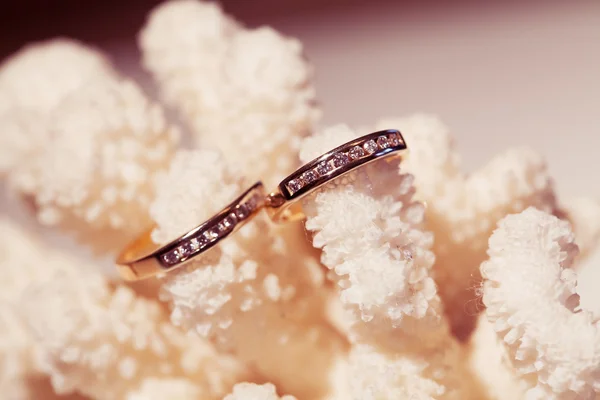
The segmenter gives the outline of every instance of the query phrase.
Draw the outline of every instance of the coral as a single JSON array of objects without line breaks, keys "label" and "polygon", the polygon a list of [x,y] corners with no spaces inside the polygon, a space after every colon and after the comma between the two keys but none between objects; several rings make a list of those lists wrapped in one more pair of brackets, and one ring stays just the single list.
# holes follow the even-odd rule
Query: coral
[{"label": "coral", "polygon": [[600,391],[600,326],[591,313],[580,308],[577,287],[576,273],[570,268],[578,252],[569,223],[534,208],[529,208],[519,214],[508,216],[502,219],[489,241],[489,259],[481,265],[481,272],[485,280],[483,286],[483,300],[487,308],[486,315],[507,348],[517,372],[527,383],[526,399],[593,399]]},{"label": "coral", "polygon": [[[44,372],[51,378],[53,387],[57,394],[80,393],[98,399],[124,398],[149,384],[147,380],[155,381],[179,379],[194,387],[202,399],[219,398],[226,393],[237,378],[244,376],[244,370],[233,360],[217,353],[202,339],[186,335],[170,324],[167,316],[157,302],[137,297],[131,289],[120,285],[113,289],[96,268],[87,267],[71,257],[33,240],[5,225],[3,231],[9,229],[15,245],[9,252],[9,258],[3,261],[3,273],[9,276],[3,296],[12,289],[11,300],[14,322],[9,325],[9,333],[19,328],[6,344],[15,358],[18,351],[22,353],[19,358],[31,364],[22,364],[19,380],[25,379],[27,374]],[[181,387],[164,384],[161,391],[154,390],[154,398],[172,398],[171,393],[179,393]]]},{"label": "coral", "polygon": [[[348,332],[353,345],[350,352],[347,379],[354,399],[423,398],[465,399],[468,395],[459,382],[465,380],[466,368],[460,364],[461,354],[457,343],[449,337],[447,324],[441,317],[441,306],[430,271],[434,261],[431,251],[432,235],[423,230],[424,205],[413,201],[412,176],[398,173],[398,161],[383,160],[363,167],[354,173],[340,178],[303,202],[304,210],[307,216],[306,228],[313,233],[313,245],[323,250],[321,260],[331,271],[330,277],[340,289],[340,300],[355,319]],[[346,126],[340,125],[325,130],[321,135],[306,139],[300,156],[305,162],[357,135]]]},{"label": "coral", "polygon": [[424,376],[424,372],[428,366],[428,362],[424,360],[415,360],[395,354],[386,354],[368,345],[358,344],[353,347],[349,356],[349,388],[354,400],[404,399],[410,399],[421,400],[441,398],[445,392],[445,387],[436,382],[432,379]]},{"label": "coral", "polygon": [[32,279],[44,279],[45,270],[36,264],[36,260],[29,257],[30,251],[38,245],[33,238],[16,225],[3,217],[0,221],[0,235],[3,239],[0,243],[0,269],[2,276],[0,283],[0,350],[0,391],[4,397],[11,400],[22,399],[37,399],[34,387],[30,384],[32,380],[42,380],[43,376],[35,360],[36,343],[19,315],[19,298]]},{"label": "coral", "polygon": [[55,40],[27,47],[10,58],[0,69],[0,126],[3,130],[1,150],[3,154],[1,168],[7,176],[13,190],[32,199],[42,223],[52,225],[57,224],[82,236],[84,240],[98,248],[110,247],[135,233],[149,222],[147,211],[154,192],[154,174],[166,166],[177,143],[178,131],[168,125],[160,106],[148,100],[140,88],[133,82],[119,77],[102,54],[77,42],[68,40]]},{"label": "coral", "polygon": [[[434,281],[427,275],[435,258],[429,250],[433,237],[417,228],[422,221],[424,210],[423,205],[412,201],[412,176],[397,174],[398,163],[384,162],[363,168],[349,178],[343,178],[335,189],[330,187],[304,203],[308,219],[305,227],[314,233],[313,246],[323,249],[322,262],[335,273],[331,276],[341,288],[341,299],[343,303],[357,310],[358,317],[367,320],[373,319],[378,312],[385,312],[376,319],[398,325],[404,316],[424,317],[429,311],[430,301],[438,302]],[[307,139],[301,156],[305,162],[355,136],[345,125],[331,127],[321,135]],[[332,146],[332,137],[340,137],[336,145]],[[322,145],[316,146],[318,139],[322,139]]]},{"label": "coral", "polygon": [[148,209],[154,194],[154,176],[168,166],[177,143],[178,134],[176,129],[167,124],[161,108],[148,100],[138,86],[130,80],[116,80],[110,81],[94,81],[67,97],[55,110],[50,122],[51,141],[45,145],[43,153],[32,162],[27,174],[16,174],[12,182],[35,199],[39,219],[43,224],[57,225],[77,233],[96,246],[106,239],[110,239],[110,243],[120,243],[138,232],[149,224]]},{"label": "coral", "polygon": [[52,143],[41,159],[44,168],[40,168],[41,177],[36,196],[42,221],[50,223],[63,219],[81,220],[87,225],[137,231],[149,220],[143,217],[153,197],[153,175],[167,167],[177,144],[177,130],[167,124],[161,108],[147,99],[139,88],[132,81],[124,80],[108,83],[104,82],[88,86],[66,100],[54,114]]},{"label": "coral", "polygon": [[[162,298],[173,306],[171,318],[174,323],[191,329],[215,342],[220,349],[230,351],[284,391],[305,398],[320,398],[328,389],[328,366],[343,352],[345,341],[328,322],[325,314],[330,292],[324,284],[323,272],[310,250],[303,233],[297,226],[277,227],[268,222],[265,213],[260,213],[251,221],[204,256],[169,274],[164,277]],[[177,154],[168,173],[160,181],[170,183],[167,190],[160,190],[152,208],[152,216],[158,226],[153,235],[155,242],[161,243],[192,228],[216,213],[245,189],[246,184],[237,170],[228,168],[223,157],[215,151],[182,151]],[[309,387],[303,382],[312,382]]]},{"label": "coral", "polygon": [[251,383],[240,383],[235,385],[232,393],[226,396],[223,400],[296,400],[295,397],[287,395],[280,397],[277,395],[275,387],[273,384],[267,384],[259,385]]},{"label": "coral", "polygon": [[193,0],[180,0],[166,3],[154,9],[139,37],[145,67],[154,75],[165,101],[177,109],[193,129],[194,136],[200,145],[218,148],[230,163],[238,163],[251,179],[262,179],[267,185],[275,185],[286,171],[292,171],[297,162],[296,155],[299,138],[310,132],[319,115],[314,105],[315,92],[311,83],[312,70],[302,56],[302,47],[299,41],[284,37],[269,27],[248,30],[223,13],[217,5]]},{"label": "coral", "polygon": [[433,274],[455,334],[464,339],[473,329],[477,314],[481,309],[475,300],[474,289],[480,282],[478,267],[485,258],[487,240],[498,221],[509,212],[518,212],[531,206],[553,213],[558,211],[552,184],[544,161],[540,155],[526,148],[511,149],[495,157],[480,169],[468,175],[461,172],[459,159],[447,128],[435,117],[427,115],[415,115],[410,117],[385,119],[376,124],[379,129],[393,127],[402,131],[411,152],[402,164],[403,170],[415,176],[416,199],[427,202],[426,228],[434,233],[435,241],[433,248],[437,261],[433,268]]},{"label": "coral", "polygon": [[59,39],[27,46],[6,60],[0,69],[0,125],[3,133],[0,137],[0,173],[5,173],[10,170],[25,168],[28,161],[37,157],[47,143],[49,133],[46,127],[49,118],[56,107],[64,98],[78,90],[92,80],[112,79],[115,73],[107,59],[99,52],[74,40],[66,39]]}]

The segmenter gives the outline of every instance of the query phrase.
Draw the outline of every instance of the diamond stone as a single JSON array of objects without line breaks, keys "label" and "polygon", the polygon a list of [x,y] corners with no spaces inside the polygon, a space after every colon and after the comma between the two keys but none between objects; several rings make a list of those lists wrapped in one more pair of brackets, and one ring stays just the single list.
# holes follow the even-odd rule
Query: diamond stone
[{"label": "diamond stone", "polygon": [[345,165],[349,162],[348,155],[344,153],[336,153],[333,158],[333,163],[336,168],[342,167]]},{"label": "diamond stone", "polygon": [[255,195],[248,199],[247,202],[245,204],[249,212],[250,212],[254,211],[257,207],[260,201],[259,196]]},{"label": "diamond stone", "polygon": [[390,147],[387,137],[383,136],[379,136],[377,140],[377,143],[381,149],[384,149]]},{"label": "diamond stone", "polygon": [[356,160],[364,156],[365,153],[363,149],[359,146],[355,146],[351,148],[348,154],[350,159],[352,160]]},{"label": "diamond stone", "polygon": [[223,234],[227,232],[228,231],[228,227],[222,221],[218,223],[217,228],[218,232],[221,234]]},{"label": "diamond stone", "polygon": [[399,145],[400,143],[399,138],[396,134],[392,134],[388,136],[388,138],[390,145],[394,147]]},{"label": "diamond stone", "polygon": [[249,213],[251,212],[255,209],[256,205],[256,199],[253,197],[251,197],[244,203]]},{"label": "diamond stone", "polygon": [[208,241],[211,241],[217,238],[218,237],[218,233],[216,229],[214,228],[208,230],[203,233],[204,238]]},{"label": "diamond stone", "polygon": [[303,182],[299,179],[293,179],[289,181],[287,185],[289,190],[293,193],[297,192],[299,190],[303,187]]},{"label": "diamond stone", "polygon": [[197,251],[200,246],[200,244],[196,238],[193,238],[187,242],[183,244],[179,247],[179,253],[180,253],[182,257],[187,257]]},{"label": "diamond stone", "polygon": [[323,161],[317,165],[316,170],[317,171],[319,175],[323,176],[332,171],[333,168],[332,167],[329,163],[328,161]]},{"label": "diamond stone", "polygon": [[378,148],[377,145],[374,140],[368,140],[363,146],[364,150],[369,154],[370,154],[374,153],[377,149]]},{"label": "diamond stone", "polygon": [[171,265],[178,263],[180,259],[180,256],[177,248],[172,250],[162,255],[162,259],[166,264]]},{"label": "diamond stone", "polygon": [[318,176],[316,171],[314,170],[308,170],[302,174],[302,180],[308,184],[312,183],[313,182],[317,179]]},{"label": "diamond stone", "polygon": [[248,215],[249,214],[247,209],[245,205],[241,204],[236,207],[234,212],[237,219],[240,221],[246,218]]},{"label": "diamond stone", "polygon": [[219,224],[218,227],[221,232],[225,232],[230,230],[234,225],[235,224],[235,220],[229,215],[230,216],[226,216]]},{"label": "diamond stone", "polygon": [[229,215],[229,217],[233,223],[234,224],[238,223],[237,222],[237,217],[235,213],[236,212],[231,212]]},{"label": "diamond stone", "polygon": [[230,214],[230,215],[224,218],[223,222],[225,226],[230,227],[236,224],[235,216]]},{"label": "diamond stone", "polygon": [[199,247],[203,247],[205,245],[209,242],[209,240],[205,234],[206,233],[202,233],[202,234],[196,237],[195,239],[197,240],[198,244]]}]

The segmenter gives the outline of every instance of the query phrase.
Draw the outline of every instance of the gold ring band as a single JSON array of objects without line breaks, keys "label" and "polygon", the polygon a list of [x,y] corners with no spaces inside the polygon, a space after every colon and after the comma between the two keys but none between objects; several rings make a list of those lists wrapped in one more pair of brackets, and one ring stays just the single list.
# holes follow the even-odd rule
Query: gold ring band
[{"label": "gold ring band", "polygon": [[276,191],[268,195],[266,203],[269,216],[276,222],[286,222],[299,220],[305,218],[299,200],[311,193],[326,183],[370,162],[392,156],[400,156],[407,147],[402,134],[397,130],[390,129],[376,132],[357,138],[338,147],[309,162],[281,181]]},{"label": "gold ring band", "polygon": [[125,247],[115,261],[122,277],[127,280],[139,280],[178,268],[209,249],[238,229],[261,209],[265,202],[265,192],[261,182],[257,182],[216,215],[178,238],[164,245],[158,245],[152,242],[151,236],[154,226]]}]

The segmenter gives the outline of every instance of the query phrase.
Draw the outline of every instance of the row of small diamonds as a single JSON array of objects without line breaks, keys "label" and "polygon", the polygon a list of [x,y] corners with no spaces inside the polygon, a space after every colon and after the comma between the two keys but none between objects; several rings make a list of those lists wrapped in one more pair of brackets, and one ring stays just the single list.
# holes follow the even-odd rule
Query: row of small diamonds
[{"label": "row of small diamonds", "polygon": [[350,162],[355,161],[379,151],[391,147],[399,146],[401,140],[400,135],[396,133],[389,134],[380,136],[376,139],[372,139],[367,141],[361,145],[355,145],[347,151],[341,151],[333,155],[328,159],[318,164],[315,168],[305,171],[302,175],[287,182],[286,186],[290,193],[293,194],[320,177],[346,165]]},{"label": "row of small diamonds", "polygon": [[182,242],[179,246],[164,253],[159,257],[166,266],[172,266],[190,257],[204,249],[207,245],[230,232],[239,223],[248,218],[251,213],[256,210],[262,200],[257,193],[245,202],[237,205],[232,212],[219,221],[212,225],[197,233],[197,235]]}]

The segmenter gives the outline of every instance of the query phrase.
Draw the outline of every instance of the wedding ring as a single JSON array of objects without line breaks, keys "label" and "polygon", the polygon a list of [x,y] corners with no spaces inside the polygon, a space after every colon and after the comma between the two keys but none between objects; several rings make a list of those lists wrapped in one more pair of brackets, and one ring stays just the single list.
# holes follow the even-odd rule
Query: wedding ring
[{"label": "wedding ring", "polygon": [[158,245],[153,242],[151,236],[154,227],[145,232],[127,246],[116,259],[116,264],[123,278],[127,280],[137,280],[142,279],[179,268],[187,262],[205,252],[238,229],[248,221],[264,206],[265,194],[261,181],[255,184],[217,214],[205,222],[165,245]]},{"label": "wedding ring", "polygon": [[376,132],[357,138],[338,147],[307,163],[280,182],[276,191],[268,195],[266,203],[268,214],[274,222],[285,222],[301,220],[305,217],[302,211],[302,204],[298,201],[325,184],[359,167],[380,159],[395,156],[401,156],[407,148],[402,134],[397,130],[390,129]]}]

